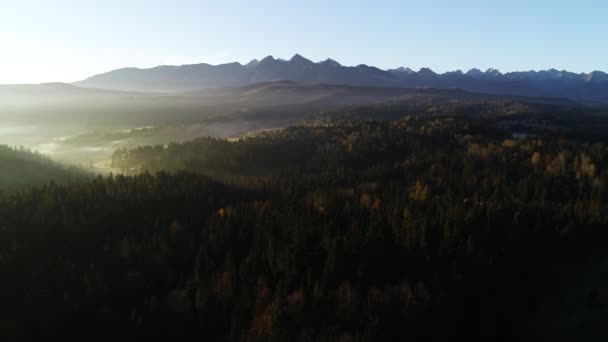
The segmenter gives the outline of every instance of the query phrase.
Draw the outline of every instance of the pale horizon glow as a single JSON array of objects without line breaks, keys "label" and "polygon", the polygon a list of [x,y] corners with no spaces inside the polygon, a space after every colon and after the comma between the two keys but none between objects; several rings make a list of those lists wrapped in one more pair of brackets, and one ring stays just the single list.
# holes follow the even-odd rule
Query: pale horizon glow
[{"label": "pale horizon glow", "polygon": [[327,1],[314,0],[303,3],[288,3],[276,0],[264,1],[235,0],[231,2],[212,0],[205,1],[117,0],[95,1],[60,0],[53,1],[31,0],[16,1],[0,0],[0,84],[10,84],[78,81],[93,75],[124,67],[147,67],[201,63],[218,64],[233,62],[245,63],[269,55],[286,59],[297,53],[316,62],[330,57],[345,65],[366,64],[386,69],[403,66],[418,70],[426,66],[437,72],[460,70],[496,68],[504,72],[548,69],[552,68],[580,73],[586,73],[597,70],[608,71],[608,46],[604,42],[608,32],[604,17],[608,11],[608,2],[596,0],[566,1],[558,3],[546,0],[530,1],[433,0],[385,1]]}]

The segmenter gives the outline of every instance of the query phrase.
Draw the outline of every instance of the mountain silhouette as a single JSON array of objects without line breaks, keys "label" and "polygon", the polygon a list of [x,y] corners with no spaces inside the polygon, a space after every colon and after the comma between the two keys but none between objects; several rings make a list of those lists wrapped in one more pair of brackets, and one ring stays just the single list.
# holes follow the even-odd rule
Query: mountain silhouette
[{"label": "mountain silhouette", "polygon": [[588,102],[608,102],[608,74],[600,71],[580,74],[552,69],[540,71],[529,71],[502,73],[494,68],[486,70],[472,69],[466,72],[456,71],[439,74],[428,68],[423,68],[418,71],[403,67],[385,70],[363,64],[356,66],[344,66],[331,59],[319,62],[314,62],[296,53],[290,60],[277,59],[272,56],[268,56],[260,60],[254,60],[244,65],[237,62],[217,65],[204,64],[206,63],[177,66],[160,66],[148,69],[124,68],[93,76],[74,84],[84,87],[104,89],[136,91],[177,92],[228,87],[239,87],[262,82],[291,81],[304,84],[334,84],[356,86],[369,86],[423,88],[456,88],[481,93],[570,98],[577,101]]}]

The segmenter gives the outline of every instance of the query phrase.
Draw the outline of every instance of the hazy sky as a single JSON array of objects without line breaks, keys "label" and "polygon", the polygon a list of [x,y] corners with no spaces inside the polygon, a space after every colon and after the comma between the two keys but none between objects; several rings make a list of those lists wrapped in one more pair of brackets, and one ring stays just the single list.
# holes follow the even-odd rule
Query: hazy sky
[{"label": "hazy sky", "polygon": [[555,68],[583,72],[608,69],[608,1],[604,0],[478,0],[437,0],[365,1],[317,0],[297,1],[231,0],[216,1],[98,0],[0,0],[0,83],[22,83],[78,80],[93,74],[127,66],[149,67],[164,64],[244,62],[271,54],[279,58],[289,58],[297,52],[315,61],[331,57],[346,65],[369,64],[384,68],[407,66],[415,69],[429,67],[437,71],[493,67],[505,71]]}]

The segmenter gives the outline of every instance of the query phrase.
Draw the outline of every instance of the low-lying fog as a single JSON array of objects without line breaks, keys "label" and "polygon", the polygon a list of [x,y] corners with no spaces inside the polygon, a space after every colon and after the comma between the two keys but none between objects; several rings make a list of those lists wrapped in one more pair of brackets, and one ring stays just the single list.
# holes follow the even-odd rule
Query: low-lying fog
[{"label": "low-lying fog", "polygon": [[114,92],[80,88],[63,84],[46,84],[21,86],[0,86],[0,145],[22,146],[49,156],[58,161],[102,172],[110,171],[110,159],[113,152],[120,148],[181,142],[203,136],[226,137],[243,134],[250,131],[287,125],[293,122],[289,116],[299,111],[292,109],[279,109],[274,98],[259,104],[255,96],[246,98],[239,93],[233,96],[198,94],[191,95]]},{"label": "low-lying fog", "polygon": [[94,169],[99,172],[110,171],[110,157],[116,149],[189,140],[202,136],[231,137],[254,131],[300,124],[312,114],[345,107],[408,98],[419,98],[418,91],[405,89],[375,88],[322,85],[300,85],[290,82],[275,82],[258,84],[240,88],[213,89],[204,91],[183,93],[150,93],[111,91],[82,88],[67,84],[15,85],[0,85],[0,144],[12,146],[23,146],[47,155],[58,161]]},{"label": "low-lying fog", "polygon": [[12,146],[23,146],[49,156],[58,161],[68,164],[76,165],[101,172],[111,172],[110,159],[114,151],[121,148],[131,148],[143,145],[167,144],[171,142],[181,142],[203,136],[213,136],[222,137],[230,133],[238,134],[247,131],[247,128],[223,127],[216,125],[211,126],[201,123],[180,124],[180,123],[131,127],[91,127],[67,123],[38,125],[34,124],[14,124],[0,123],[0,144]]}]

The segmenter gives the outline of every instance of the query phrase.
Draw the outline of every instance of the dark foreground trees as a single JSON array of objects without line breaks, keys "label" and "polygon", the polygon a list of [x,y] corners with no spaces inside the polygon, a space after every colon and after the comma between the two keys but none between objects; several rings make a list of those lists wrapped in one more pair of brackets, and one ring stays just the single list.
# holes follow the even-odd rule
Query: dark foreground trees
[{"label": "dark foreground trees", "polygon": [[608,219],[606,184],[608,148],[601,144],[582,144],[550,138],[513,139],[484,122],[450,118],[413,118],[392,123],[343,123],[338,125],[293,128],[235,142],[204,138],[190,143],[116,151],[114,165],[137,175],[99,178],[91,182],[47,186],[0,193],[0,271],[2,275],[0,327],[9,340],[52,338],[67,340],[147,339],[265,341],[327,341],[428,340],[465,337],[487,341],[514,338],[543,295],[545,267],[560,258],[577,257],[602,244]]},{"label": "dark foreground trees", "polygon": [[79,178],[85,179],[91,177],[83,171],[73,167],[69,168],[61,165],[40,154],[34,153],[24,148],[14,148],[3,145],[0,145],[0,189],[21,186],[27,184],[43,184],[52,180],[56,182],[64,182]]}]

